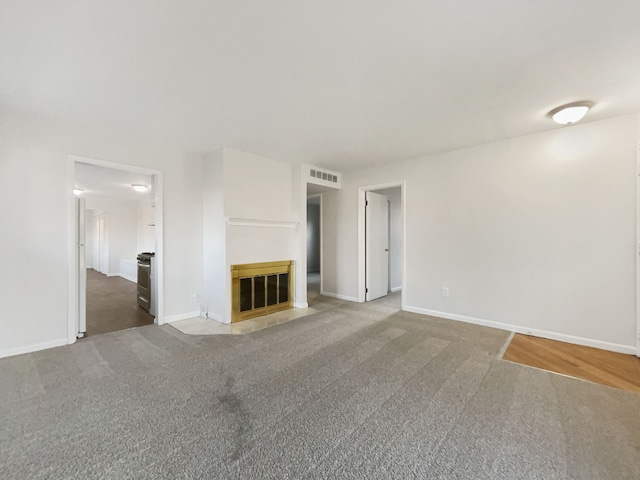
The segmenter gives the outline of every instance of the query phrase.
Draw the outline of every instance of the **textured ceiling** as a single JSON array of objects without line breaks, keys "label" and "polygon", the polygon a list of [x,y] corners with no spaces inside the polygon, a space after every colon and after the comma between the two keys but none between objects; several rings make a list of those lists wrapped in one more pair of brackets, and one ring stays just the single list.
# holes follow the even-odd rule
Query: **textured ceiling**
[{"label": "textured ceiling", "polygon": [[120,0],[16,1],[0,0],[0,104],[98,128],[115,128],[187,151],[201,152],[227,146],[285,161],[310,163],[341,172],[558,128],[545,115],[552,108],[571,101],[590,100],[597,104],[583,121],[592,121],[640,111],[640,1],[583,0],[393,1],[366,0],[304,2],[300,1]]}]

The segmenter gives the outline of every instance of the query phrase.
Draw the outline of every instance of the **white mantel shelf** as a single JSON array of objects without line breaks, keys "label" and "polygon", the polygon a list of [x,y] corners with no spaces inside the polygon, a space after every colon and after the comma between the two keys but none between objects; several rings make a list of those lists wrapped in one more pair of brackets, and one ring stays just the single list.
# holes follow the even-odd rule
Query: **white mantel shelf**
[{"label": "white mantel shelf", "polygon": [[301,222],[278,221],[276,220],[262,220],[254,219],[238,218],[226,217],[226,221],[228,225],[233,226],[258,227],[292,228],[296,228]]}]

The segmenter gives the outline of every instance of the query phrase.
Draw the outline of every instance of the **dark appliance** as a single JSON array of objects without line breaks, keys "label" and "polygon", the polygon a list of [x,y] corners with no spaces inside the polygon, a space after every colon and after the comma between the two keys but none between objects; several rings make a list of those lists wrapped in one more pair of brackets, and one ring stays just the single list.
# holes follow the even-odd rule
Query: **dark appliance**
[{"label": "dark appliance", "polygon": [[146,311],[152,314],[155,314],[155,308],[153,308],[153,302],[157,300],[152,295],[153,288],[152,284],[154,276],[152,270],[153,268],[154,252],[142,252],[137,257],[137,267],[138,271],[137,276],[137,304]]}]

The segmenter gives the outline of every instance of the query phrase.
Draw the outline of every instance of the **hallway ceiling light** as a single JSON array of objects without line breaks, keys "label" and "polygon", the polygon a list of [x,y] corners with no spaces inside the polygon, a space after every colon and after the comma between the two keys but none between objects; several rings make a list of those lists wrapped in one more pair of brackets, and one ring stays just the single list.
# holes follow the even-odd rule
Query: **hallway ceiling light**
[{"label": "hallway ceiling light", "polygon": [[593,102],[582,101],[580,102],[575,102],[560,106],[550,111],[549,116],[556,122],[563,125],[572,124],[582,119],[593,105]]},{"label": "hallway ceiling light", "polygon": [[83,189],[75,188],[73,190],[74,195],[78,196],[82,194],[84,190]]},{"label": "hallway ceiling light", "polygon": [[149,186],[140,184],[131,184],[132,188],[137,192],[145,192],[149,190]]}]

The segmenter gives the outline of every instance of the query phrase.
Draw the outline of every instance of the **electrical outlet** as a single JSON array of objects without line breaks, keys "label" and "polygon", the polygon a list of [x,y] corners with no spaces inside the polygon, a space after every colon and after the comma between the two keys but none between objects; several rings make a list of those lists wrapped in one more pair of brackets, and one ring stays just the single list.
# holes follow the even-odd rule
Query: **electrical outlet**
[{"label": "electrical outlet", "polygon": [[448,297],[449,295],[449,289],[447,287],[443,287],[442,290],[442,296],[444,297]]}]

